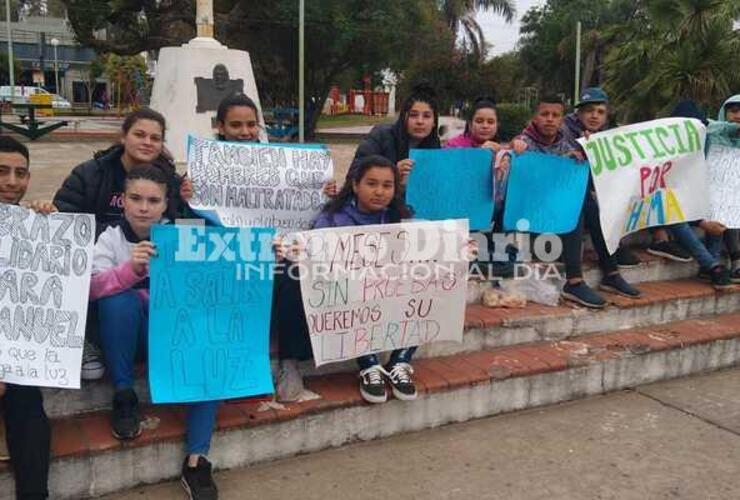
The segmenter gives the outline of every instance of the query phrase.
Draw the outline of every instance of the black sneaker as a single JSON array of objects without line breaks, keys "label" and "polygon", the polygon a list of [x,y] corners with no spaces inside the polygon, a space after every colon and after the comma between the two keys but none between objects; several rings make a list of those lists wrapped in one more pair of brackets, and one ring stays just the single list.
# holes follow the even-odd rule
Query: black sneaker
[{"label": "black sneaker", "polygon": [[205,457],[200,456],[196,467],[188,467],[188,458],[186,455],[182,468],[181,482],[186,492],[191,500],[218,500],[218,490],[212,476],[212,465]]},{"label": "black sneaker", "polygon": [[691,262],[692,258],[691,254],[680,245],[672,241],[659,241],[657,242],[653,242],[647,249],[648,253],[675,261],[680,262]]},{"label": "black sneaker", "polygon": [[641,262],[637,256],[627,247],[620,246],[617,250],[616,255],[617,262],[619,267],[625,269],[638,267]]},{"label": "black sneaker", "polygon": [[129,388],[117,391],[114,396],[113,403],[113,408],[111,416],[112,435],[120,440],[129,440],[134,439],[141,434],[139,407],[138,398],[134,390]]},{"label": "black sneaker", "polygon": [[738,267],[733,270],[732,271],[730,277],[732,283],[736,284],[740,284],[740,267]]},{"label": "black sneaker", "polygon": [[606,303],[605,299],[599,294],[589,287],[585,282],[582,281],[575,284],[566,283],[562,292],[562,296],[566,299],[580,304],[587,307],[598,309],[605,307]]},{"label": "black sneaker", "polygon": [[626,282],[620,274],[614,274],[604,277],[599,287],[600,289],[631,298],[637,298],[641,296],[641,292],[637,289]]},{"label": "black sneaker", "polygon": [[411,376],[414,372],[413,367],[407,363],[401,362],[395,364],[386,372],[391,385],[393,394],[398,400],[411,401],[417,399],[417,392],[416,387]]},{"label": "black sneaker", "polygon": [[363,370],[359,373],[360,381],[360,393],[365,401],[371,403],[383,403],[387,401],[387,392],[383,376],[385,372],[380,365],[375,365]]},{"label": "black sneaker", "polygon": [[729,271],[724,265],[716,265],[710,270],[704,269],[700,269],[699,278],[710,281],[713,287],[718,288],[725,288],[731,286],[732,282]]}]

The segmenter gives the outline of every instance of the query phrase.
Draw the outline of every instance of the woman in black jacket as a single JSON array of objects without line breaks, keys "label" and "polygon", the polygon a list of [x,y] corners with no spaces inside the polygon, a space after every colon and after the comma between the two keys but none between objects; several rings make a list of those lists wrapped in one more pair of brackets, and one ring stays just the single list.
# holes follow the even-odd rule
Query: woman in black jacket
[{"label": "woman in black jacket", "polygon": [[[372,155],[380,155],[390,160],[396,165],[401,175],[401,185],[404,186],[414,163],[408,157],[410,148],[427,149],[437,149],[441,147],[438,132],[438,107],[433,89],[424,83],[414,87],[411,93],[404,102],[400,111],[399,117],[395,124],[376,125],[357,148],[350,170],[356,167],[360,159]],[[347,178],[351,177],[348,172]]]},{"label": "woman in black jacket", "polygon": [[176,174],[174,163],[164,149],[165,118],[159,113],[146,107],[128,114],[123,123],[120,143],[95,154],[94,158],[83,163],[74,168],[54,197],[53,203],[60,212],[85,213],[95,214],[96,220],[96,237],[108,226],[119,224],[122,212],[122,199],[126,174],[134,166],[144,164],[152,164],[162,169],[170,180],[169,191],[168,217],[173,219],[178,216],[182,206],[179,196],[180,177]]}]

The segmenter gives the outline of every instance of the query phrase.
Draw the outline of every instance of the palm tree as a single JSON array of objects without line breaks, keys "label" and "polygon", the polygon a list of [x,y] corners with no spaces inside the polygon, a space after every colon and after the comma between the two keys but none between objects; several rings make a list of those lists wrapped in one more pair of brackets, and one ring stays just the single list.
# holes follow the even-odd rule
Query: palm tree
[{"label": "palm tree", "polygon": [[680,99],[691,99],[705,107],[715,106],[734,91],[740,80],[735,64],[736,56],[740,51],[740,35],[733,31],[732,22],[740,10],[740,0],[645,0],[641,18],[621,28],[621,40],[608,54],[606,64],[607,89],[618,103],[625,119],[648,119],[667,110]]},{"label": "palm tree", "polygon": [[480,26],[474,18],[479,11],[490,11],[502,15],[507,22],[512,22],[516,11],[513,0],[440,0],[440,9],[450,30],[457,37],[461,29],[465,42],[470,44],[472,53],[483,60],[486,52],[486,43],[484,35]]}]

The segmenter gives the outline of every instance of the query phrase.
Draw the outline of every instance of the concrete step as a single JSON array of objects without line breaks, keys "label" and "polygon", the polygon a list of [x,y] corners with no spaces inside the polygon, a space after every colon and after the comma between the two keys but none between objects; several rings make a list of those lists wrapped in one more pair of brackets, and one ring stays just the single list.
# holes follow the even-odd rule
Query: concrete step
[{"label": "concrete step", "polygon": [[[221,406],[210,456],[218,468],[233,468],[343,445],[352,441],[372,439],[595,395],[648,383],[732,366],[740,362],[740,313],[668,323],[658,326],[585,336],[575,340],[550,341],[415,361],[414,365],[420,395],[416,402],[391,401],[382,405],[365,405],[358,394],[356,374],[342,373],[308,378],[307,387],[321,395],[322,399],[275,408],[250,400],[232,401]],[[50,485],[54,499],[86,498],[178,476],[183,454],[184,417],[182,408],[173,406],[145,406],[146,428],[139,440],[123,445],[111,436],[106,412],[53,419],[53,458]],[[0,467],[0,500],[13,499],[13,487],[9,469]]]},{"label": "concrete step", "polygon": [[[468,305],[466,313],[466,328],[462,343],[439,343],[422,346],[416,355],[417,359],[477,351],[532,342],[573,338],[586,334],[663,324],[669,322],[740,311],[740,285],[724,291],[717,291],[707,284],[695,279],[642,283],[643,298],[631,299],[611,294],[604,294],[611,303],[607,308],[597,311],[565,304],[557,307],[530,304],[520,309],[490,308],[480,305]],[[84,383],[81,391],[43,389],[47,411],[52,416],[63,416],[111,408],[112,390],[107,380]],[[353,361],[326,365],[318,369],[309,361],[301,364],[300,369],[305,376],[342,372],[353,372],[357,366]],[[140,367],[136,385],[137,392],[143,400],[148,401],[149,394],[144,367]]]}]

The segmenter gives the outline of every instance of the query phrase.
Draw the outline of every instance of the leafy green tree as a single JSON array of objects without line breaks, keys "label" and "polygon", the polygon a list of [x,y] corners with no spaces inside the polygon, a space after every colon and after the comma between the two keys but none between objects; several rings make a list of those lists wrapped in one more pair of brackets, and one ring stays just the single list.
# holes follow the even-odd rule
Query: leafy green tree
[{"label": "leafy green tree", "polygon": [[[313,0],[306,3],[306,92],[309,109],[318,109],[325,99],[332,84],[350,69],[361,70],[368,75],[387,67],[401,72],[408,63],[410,55],[417,51],[419,34],[426,32],[439,13],[435,0]],[[293,0],[277,0],[266,2],[259,0],[215,0],[216,38],[231,48],[248,50],[252,59],[262,98],[268,103],[293,105],[296,101],[298,64],[298,3]],[[155,2],[148,0],[109,1],[91,0],[63,0],[67,8],[70,23],[81,43],[101,51],[126,55],[182,44],[195,36],[195,2],[191,0],[174,0]],[[107,29],[107,38],[96,37],[96,31]],[[312,112],[311,131],[319,116]]]}]

